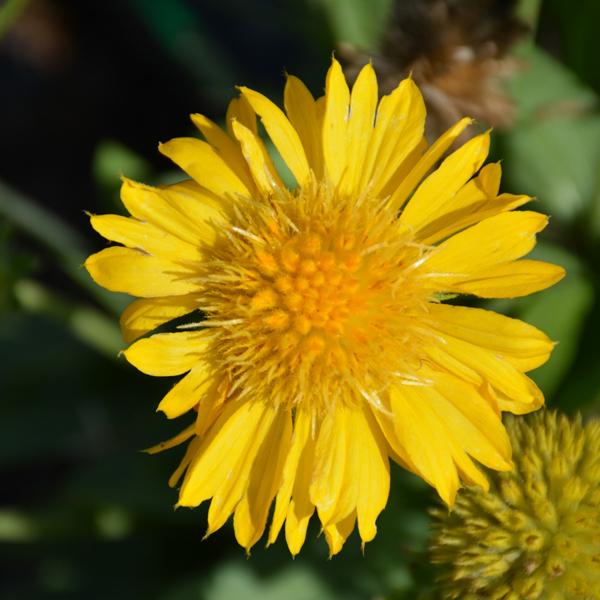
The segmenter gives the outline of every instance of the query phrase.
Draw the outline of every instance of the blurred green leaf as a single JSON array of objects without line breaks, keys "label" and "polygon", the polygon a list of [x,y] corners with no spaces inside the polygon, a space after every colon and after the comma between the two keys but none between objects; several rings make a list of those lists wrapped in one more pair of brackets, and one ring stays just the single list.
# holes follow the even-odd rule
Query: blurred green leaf
[{"label": "blurred green leaf", "polygon": [[37,525],[33,519],[20,511],[0,509],[0,542],[28,542],[36,538],[37,532]]},{"label": "blurred green leaf", "polygon": [[324,584],[315,571],[297,563],[291,566],[287,566],[269,576],[261,577],[254,572],[247,564],[235,561],[230,561],[220,565],[215,569],[209,581],[205,576],[196,581],[186,582],[178,585],[170,592],[162,596],[160,600],[229,600],[233,599],[254,600],[332,600],[340,597],[331,592]]},{"label": "blurred green leaf", "polygon": [[572,221],[591,205],[598,181],[598,162],[600,158],[600,116],[587,116],[579,119],[558,119],[522,124],[505,137],[504,150],[506,170],[511,189],[537,197],[541,202],[543,210],[564,221]]},{"label": "blurred green leaf", "polygon": [[[587,217],[585,219],[586,231],[596,243],[600,240],[600,179],[599,177],[594,195],[592,199]],[[598,171],[600,171],[600,163],[598,166]]]},{"label": "blurred green leaf", "polygon": [[9,0],[0,7],[0,38],[5,34],[21,15],[28,4],[30,0]]},{"label": "blurred green leaf", "polygon": [[11,242],[13,232],[11,227],[5,223],[0,223],[0,316],[5,313],[14,308],[15,302],[13,292],[15,282],[21,278],[30,274],[34,269],[38,262],[35,256],[29,253],[24,253],[16,250]]},{"label": "blurred green leaf", "polygon": [[502,154],[505,158],[507,178],[512,188],[539,198],[545,211],[564,221],[571,221],[580,215],[591,204],[598,182],[598,166],[600,159],[600,115],[589,111],[597,102],[597,97],[593,92],[581,84],[573,74],[537,47],[528,44],[520,48],[517,56],[526,63],[522,73],[511,81],[510,90],[518,108],[518,124],[502,138]]},{"label": "blurred green leaf", "polygon": [[27,311],[46,315],[51,317],[61,324],[72,334],[87,345],[111,358],[115,358],[124,346],[120,330],[115,321],[93,307],[78,305],[54,293],[35,281],[23,279],[15,283],[14,294],[21,307]]},{"label": "blurred green leaf", "polygon": [[92,162],[92,170],[95,181],[106,188],[111,189],[117,188],[120,184],[120,178],[123,174],[132,179],[140,181],[150,176],[151,170],[150,165],[142,157],[135,153],[120,142],[113,140],[104,140],[98,144]]},{"label": "blurred green leaf", "polygon": [[346,42],[366,50],[376,50],[384,30],[393,5],[393,0],[372,0],[367,2],[363,0],[313,0],[323,9],[329,21],[337,41]]},{"label": "blurred green leaf", "polygon": [[271,577],[260,579],[243,563],[233,562],[222,565],[215,573],[205,594],[201,597],[205,600],[229,600],[236,598],[247,600],[308,600],[327,600],[337,597],[326,588],[321,580],[312,572],[300,566],[291,566],[274,573]]},{"label": "blurred green leaf", "polygon": [[549,360],[546,364],[532,372],[532,376],[547,396],[551,396],[561,384],[573,363],[586,320],[594,302],[594,290],[583,267],[575,257],[560,247],[544,244],[539,244],[532,256],[536,258],[564,266],[568,270],[565,278],[554,287],[528,298],[518,316],[527,322],[532,324],[544,331],[551,339],[558,342]]},{"label": "blurred green leaf", "polygon": [[514,54],[521,64],[521,70],[507,81],[508,91],[515,101],[518,111],[518,123],[526,122],[566,111],[579,113],[597,104],[597,96],[592,90],[583,85],[573,73],[543,50],[532,43],[527,42],[521,45],[515,50]]},{"label": "blurred green leaf", "polygon": [[534,30],[536,28],[539,16],[542,0],[518,0],[516,12],[517,16]]}]

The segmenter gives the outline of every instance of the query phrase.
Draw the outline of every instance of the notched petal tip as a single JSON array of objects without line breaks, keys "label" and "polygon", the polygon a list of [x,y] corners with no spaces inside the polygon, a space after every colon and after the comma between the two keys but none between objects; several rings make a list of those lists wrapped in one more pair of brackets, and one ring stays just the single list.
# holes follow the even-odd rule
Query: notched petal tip
[{"label": "notched petal tip", "polygon": [[240,94],[242,96],[246,97],[247,100],[249,95],[251,97],[254,95],[260,95],[260,93],[246,86],[240,85],[236,85],[235,88]]}]

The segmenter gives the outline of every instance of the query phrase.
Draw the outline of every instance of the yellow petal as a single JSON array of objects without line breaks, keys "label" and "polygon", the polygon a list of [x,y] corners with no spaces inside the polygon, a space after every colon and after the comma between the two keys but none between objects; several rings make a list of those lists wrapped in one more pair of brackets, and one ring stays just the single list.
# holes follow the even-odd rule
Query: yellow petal
[{"label": "yellow petal", "polygon": [[149,454],[155,454],[174,447],[186,441],[193,436],[195,432],[195,428],[194,423],[186,428],[178,434],[166,441],[160,443],[143,451]]},{"label": "yellow petal", "polygon": [[457,468],[459,475],[461,481],[468,485],[481,487],[485,492],[489,491],[489,482],[486,476],[480,469],[476,467],[473,461],[465,451],[460,446],[453,437],[449,439],[452,456]]},{"label": "yellow petal", "polygon": [[293,498],[289,506],[287,516],[285,523],[285,538],[290,552],[294,557],[299,553],[305,541],[309,521],[314,511],[314,506],[310,501],[307,494],[297,493]]},{"label": "yellow petal", "polygon": [[308,436],[302,449],[296,473],[292,495],[288,508],[285,525],[285,536],[288,547],[292,555],[298,554],[305,540],[308,524],[315,508],[310,499],[309,491],[314,472],[315,440],[311,432]]},{"label": "yellow petal", "polygon": [[426,258],[421,268],[429,277],[434,279],[434,285],[440,286],[440,290],[450,290],[448,286],[468,279],[472,273],[489,268],[501,263],[506,263],[521,257],[532,249],[536,242],[535,234],[547,226],[548,216],[530,211],[515,211],[498,215],[489,218],[453,236],[435,248]]},{"label": "yellow petal", "polygon": [[325,110],[322,134],[323,138],[323,155],[327,178],[332,185],[337,185],[347,165],[347,125],[350,95],[348,87],[340,65],[334,58],[326,76],[326,91]]},{"label": "yellow petal", "polygon": [[292,432],[292,425],[290,412],[286,410],[280,410],[273,424],[258,453],[251,470],[248,488],[236,508],[234,518],[234,527],[236,539],[240,545],[249,550],[260,538],[264,531],[269,510],[272,501],[281,483],[282,473],[290,447]]},{"label": "yellow petal", "polygon": [[347,167],[340,185],[342,192],[348,195],[360,195],[360,183],[364,173],[366,159],[372,134],[374,130],[374,121],[378,98],[376,75],[371,65],[367,64],[361,70],[352,89],[350,101],[350,115],[347,132]]},{"label": "yellow petal", "polygon": [[163,333],[139,340],[123,352],[128,361],[143,373],[156,376],[173,376],[185,373],[198,363],[202,355],[206,351],[208,340],[206,332],[188,332]]},{"label": "yellow petal", "polygon": [[227,387],[223,388],[215,381],[215,386],[210,389],[199,401],[197,409],[198,412],[195,424],[195,429],[196,435],[203,438],[211,427],[223,412],[227,398]]},{"label": "yellow petal", "polygon": [[522,321],[504,316],[491,311],[481,309],[440,304],[431,304],[429,308],[431,319],[429,326],[442,333],[469,342],[475,346],[485,348],[505,358],[521,371],[527,371],[535,368],[546,362],[554,346],[553,342],[540,330]]},{"label": "yellow petal", "polygon": [[435,382],[433,386],[420,388],[420,395],[445,426],[447,436],[453,438],[459,447],[485,466],[497,470],[507,470],[511,468],[511,447],[509,439],[500,417],[474,386],[467,384],[452,376],[441,373],[434,373],[431,377]]},{"label": "yellow petal", "polygon": [[317,508],[321,521],[326,524],[336,517],[344,518],[351,512],[355,505],[356,500],[344,484],[349,441],[347,410],[341,403],[326,413],[322,420],[316,443],[314,472],[310,488],[310,500]]},{"label": "yellow petal", "polygon": [[201,254],[198,248],[181,240],[180,239],[149,223],[145,223],[138,220],[117,215],[92,215],[90,219],[92,227],[101,235],[107,239],[124,245],[130,248],[138,248],[151,255],[170,260],[180,260],[193,262],[201,260]]},{"label": "yellow petal", "polygon": [[359,462],[356,469],[351,474],[358,479],[357,512],[359,533],[363,542],[370,542],[375,536],[377,531],[376,524],[376,519],[387,503],[390,483],[389,464],[384,437],[368,409],[354,410],[354,416],[351,443],[356,446]]},{"label": "yellow petal", "polygon": [[530,196],[505,194],[498,196],[486,189],[487,180],[491,171],[499,172],[499,165],[491,164],[485,166],[477,177],[470,181],[447,203],[440,210],[437,217],[414,231],[415,238],[425,244],[433,244],[449,236],[478,222],[500,213],[515,209],[531,200]]},{"label": "yellow petal", "polygon": [[445,342],[445,338],[441,338],[439,345],[428,345],[424,344],[421,351],[436,365],[442,368],[445,372],[452,373],[462,380],[478,386],[484,384],[481,374],[476,370],[468,366],[447,352],[443,346]]},{"label": "yellow petal", "polygon": [[194,280],[193,274],[187,269],[170,261],[146,254],[137,250],[118,246],[105,249],[88,257],[84,265],[95,282],[111,291],[128,293],[140,297],[164,297],[174,295],[184,295],[199,291],[199,286]]},{"label": "yellow petal", "polygon": [[391,401],[389,394],[379,395],[379,400],[381,407],[370,406],[369,409],[377,424],[379,430],[387,442],[388,446],[387,450],[390,458],[404,468],[420,476],[418,470],[412,462],[405,448],[398,437],[394,422]]},{"label": "yellow petal", "polygon": [[247,88],[241,86],[240,90],[261,120],[267,133],[299,185],[303,186],[307,183],[310,171],[309,166],[300,137],[282,110],[263,95]]},{"label": "yellow petal", "polygon": [[172,388],[161,401],[158,406],[157,411],[161,411],[170,419],[178,417],[187,412],[197,405],[203,396],[214,382],[210,366],[205,360],[198,360],[194,364],[190,372],[178,382]]},{"label": "yellow petal", "polygon": [[493,266],[473,272],[468,276],[448,286],[447,291],[475,295],[484,298],[511,298],[525,296],[544,289],[561,280],[565,274],[564,267],[540,261],[525,259]]},{"label": "yellow petal", "polygon": [[441,498],[449,505],[453,504],[459,485],[458,476],[444,425],[439,420],[436,415],[432,413],[427,401],[427,396],[421,392],[427,389],[427,386],[394,386],[390,390],[390,405],[393,412],[393,419],[396,432],[399,439],[414,466],[423,479],[436,488]]},{"label": "yellow petal", "polygon": [[174,162],[203,187],[219,196],[238,195],[249,196],[250,192],[237,175],[211,145],[206,142],[193,138],[176,138],[159,145],[159,151]]},{"label": "yellow petal", "polygon": [[423,139],[426,112],[422,95],[412,79],[404,79],[391,94],[382,98],[378,108],[375,129],[369,149],[369,161],[364,171],[364,182],[371,181],[372,193],[380,197],[385,197],[395,192],[407,175],[404,163]]},{"label": "yellow petal", "polygon": [[120,317],[120,324],[125,343],[129,344],[139,337],[155,329],[165,323],[196,310],[199,306],[196,296],[175,296],[160,298],[145,298],[136,300],[128,305]]},{"label": "yellow petal", "polygon": [[235,120],[232,124],[232,129],[241,146],[244,157],[258,189],[267,197],[271,196],[275,191],[283,189],[284,186],[261,140],[247,128]]},{"label": "yellow petal", "polygon": [[469,118],[463,118],[443,134],[423,155],[393,193],[390,202],[391,206],[398,210],[402,207],[412,192],[423,178],[452,145],[465,129],[469,125],[474,121]]},{"label": "yellow petal", "polygon": [[[240,468],[248,457],[252,461],[255,456],[249,456],[257,441],[262,442],[272,419],[274,411],[261,402],[229,402],[224,411],[208,432],[188,469],[180,491],[179,506],[197,506],[202,502],[216,495],[229,480],[239,481]],[[247,485],[247,478],[240,482]],[[239,499],[243,490],[240,490]]]},{"label": "yellow petal", "polygon": [[231,126],[234,121],[237,121],[249,129],[256,135],[258,135],[258,131],[256,115],[253,109],[246,98],[242,95],[231,100],[228,106],[226,117],[227,128],[231,136],[234,137],[233,131]]},{"label": "yellow petal", "polygon": [[198,436],[192,438],[180,463],[169,479],[168,482],[169,487],[174,488],[179,482],[184,473],[196,455],[202,441]]},{"label": "yellow petal", "polygon": [[224,130],[215,123],[203,115],[199,114],[192,114],[191,119],[194,124],[200,131],[210,145],[213,146],[229,167],[242,181],[249,191],[253,189],[254,183],[251,178],[249,171],[239,146]]},{"label": "yellow petal", "polygon": [[321,126],[317,117],[315,101],[312,95],[301,80],[291,75],[287,77],[284,93],[284,105],[290,122],[296,131],[301,141],[310,167],[319,179],[322,175],[323,161],[322,157]]},{"label": "yellow petal", "polygon": [[228,213],[227,205],[204,190],[195,182],[190,180],[162,187],[152,187],[124,178],[121,190],[121,198],[129,213],[138,220],[146,221],[195,246],[205,243],[210,243],[214,240],[216,228],[226,220]]},{"label": "yellow petal", "polygon": [[399,218],[400,223],[413,230],[417,231],[432,221],[436,220],[448,210],[448,206],[453,204],[454,197],[463,186],[479,169],[487,157],[489,150],[490,137],[488,132],[474,137],[445,159],[439,167],[429,175],[417,189],[402,212]]},{"label": "yellow petal", "polygon": [[288,510],[301,456],[305,447],[309,442],[309,437],[311,433],[311,425],[312,421],[311,414],[305,410],[298,409],[296,413],[290,450],[287,455],[282,477],[281,485],[277,494],[275,506],[269,535],[268,544],[274,543],[278,536],[285,519]]},{"label": "yellow petal", "polygon": [[[451,336],[445,333],[440,339],[437,346],[437,353],[429,353],[430,357],[441,367],[461,378],[465,378],[462,369],[457,369],[456,364],[463,365],[479,376],[479,382],[470,380],[473,384],[487,382],[500,392],[520,403],[532,406],[539,406],[539,400],[543,397],[540,391],[534,383],[508,360],[498,353]],[[447,356],[454,360],[446,360]]]},{"label": "yellow petal", "polygon": [[[261,407],[262,415],[254,430],[254,436],[246,441],[236,438],[236,445],[242,443],[245,451],[238,458],[237,462],[231,464],[229,474],[220,483],[213,496],[208,513],[208,527],[206,536],[210,535],[224,524],[235,509],[250,484],[250,479],[252,468],[258,452],[262,446],[272,426],[276,411],[273,407]],[[215,484],[221,474],[218,470],[218,476],[210,476]],[[249,413],[249,427],[253,427]],[[208,479],[207,474],[203,472],[202,476]],[[207,488],[212,484],[207,481]],[[234,458],[238,454],[233,452]],[[221,458],[226,463],[227,459]]]},{"label": "yellow petal", "polygon": [[343,546],[346,540],[353,530],[356,522],[356,512],[353,512],[341,521],[323,528],[331,557],[339,553]]},{"label": "yellow petal", "polygon": [[[544,405],[544,396],[538,389],[538,394],[534,396],[533,401],[529,402],[524,402],[522,398],[518,397],[516,398],[508,396],[492,386],[490,386],[488,392],[492,396],[500,411],[507,412],[517,415],[521,415],[530,413],[536,411]],[[537,387],[533,382],[531,382],[532,386]]]}]

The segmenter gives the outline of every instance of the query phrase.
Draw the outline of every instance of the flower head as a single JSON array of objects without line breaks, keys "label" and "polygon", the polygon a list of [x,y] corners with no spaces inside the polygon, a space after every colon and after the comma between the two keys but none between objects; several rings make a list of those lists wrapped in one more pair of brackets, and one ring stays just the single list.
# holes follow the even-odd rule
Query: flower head
[{"label": "flower head", "polygon": [[512,418],[508,422],[508,430],[513,445],[515,469],[510,472],[492,474],[489,494],[475,488],[462,490],[451,513],[441,510],[434,511],[438,518],[433,546],[433,560],[445,567],[443,583],[447,598],[467,599],[484,597],[499,600],[520,599],[529,600],[582,599],[591,600],[600,598],[600,420],[583,426],[580,419],[572,421],[553,412],[541,412],[523,419]]},{"label": "flower head", "polygon": [[[373,58],[380,80],[380,91],[387,93],[394,88],[399,80],[410,73],[423,92],[428,111],[427,135],[434,138],[465,113],[487,124],[498,128],[512,126],[516,110],[504,89],[506,80],[520,70],[519,62],[508,52],[515,43],[522,38],[528,27],[515,16],[517,1],[510,0],[396,0],[383,38],[382,47]],[[343,43],[340,49],[347,65],[346,73],[351,80],[362,65],[370,59],[370,54]]]},{"label": "flower head", "polygon": [[[273,542],[284,524],[288,547],[295,555],[304,543],[308,521],[316,509],[332,554],[338,552],[356,523],[363,541],[374,539],[376,518],[388,500],[390,457],[429,481],[451,505],[461,480],[487,485],[472,458],[494,469],[510,469],[510,445],[499,415],[504,410],[520,413],[536,410],[544,401],[539,390],[523,373],[547,361],[553,345],[543,333],[524,323],[487,311],[440,303],[449,294],[474,294],[484,297],[514,297],[543,289],[562,277],[562,268],[520,257],[530,251],[548,218],[535,212],[509,212],[530,198],[498,193],[500,165],[482,166],[488,152],[489,134],[478,135],[431,170],[471,121],[463,118],[429,148],[424,138],[425,108],[417,86],[407,79],[379,102],[373,67],[365,66],[351,92],[336,60],[327,75],[325,96],[316,100],[298,79],[289,76],[285,89],[285,113],[264,96],[245,87],[229,107],[226,132],[200,114],[191,117],[207,141],[180,137],[159,147],[193,179],[159,189],[124,180],[121,197],[132,218],[110,215],[92,216],[92,226],[105,237],[120,244],[89,257],[85,266],[100,285],[142,297],[126,308],[121,321],[127,343],[126,358],[143,372],[158,376],[184,375],[158,406],[171,419],[192,411],[193,424],[158,450],[189,440],[187,451],[170,484],[182,478],[178,506],[195,506],[210,499],[208,533],[218,530],[232,514],[238,542],[249,549],[263,534],[271,504],[275,503],[268,541]],[[293,190],[285,186],[258,132],[257,116],[298,184]],[[156,328],[199,309],[203,315],[193,324],[148,336]]]}]

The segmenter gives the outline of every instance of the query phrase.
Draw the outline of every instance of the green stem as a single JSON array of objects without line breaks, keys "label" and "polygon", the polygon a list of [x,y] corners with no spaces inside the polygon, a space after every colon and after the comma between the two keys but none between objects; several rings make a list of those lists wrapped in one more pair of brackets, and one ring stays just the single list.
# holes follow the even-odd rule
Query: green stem
[{"label": "green stem", "polygon": [[15,283],[14,294],[22,309],[32,313],[45,315],[60,323],[75,337],[90,347],[111,358],[116,358],[123,345],[121,334],[114,321],[95,308],[76,304],[71,302],[49,290],[37,282],[27,279],[23,279]]}]

